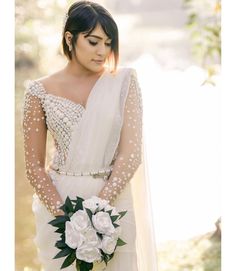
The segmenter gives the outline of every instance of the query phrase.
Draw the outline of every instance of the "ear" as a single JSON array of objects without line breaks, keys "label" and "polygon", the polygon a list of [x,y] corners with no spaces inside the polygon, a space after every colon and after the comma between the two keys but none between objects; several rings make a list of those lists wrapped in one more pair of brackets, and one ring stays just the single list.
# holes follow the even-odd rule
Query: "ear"
[{"label": "ear", "polygon": [[66,31],[64,35],[66,42],[69,48],[70,47],[72,46],[72,39],[73,35],[68,31]]}]

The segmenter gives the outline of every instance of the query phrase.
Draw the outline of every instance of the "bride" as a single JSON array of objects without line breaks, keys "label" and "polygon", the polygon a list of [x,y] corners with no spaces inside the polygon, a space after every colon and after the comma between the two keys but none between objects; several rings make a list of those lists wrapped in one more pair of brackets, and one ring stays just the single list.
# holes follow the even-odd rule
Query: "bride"
[{"label": "bride", "polygon": [[[54,245],[59,236],[48,223],[57,215],[62,215],[63,211],[59,209],[67,196],[71,198],[81,197],[87,199],[94,195],[106,200],[118,210],[128,210],[121,222],[122,232],[121,238],[128,244],[116,249],[115,254],[106,267],[95,266],[93,270],[120,271],[157,271],[155,240],[152,222],[151,209],[147,179],[145,172],[144,146],[142,128],[142,117],[143,113],[141,92],[134,69],[118,67],[119,46],[117,25],[108,11],[98,4],[90,1],[78,1],[71,5],[65,19],[62,42],[63,51],[68,60],[67,66],[57,72],[46,77],[31,81],[25,92],[23,127],[26,171],[27,177],[35,191],[33,198],[33,211],[35,215],[36,231],[35,242],[37,246],[39,258],[45,271],[59,271],[63,259],[52,259],[59,252]],[[55,151],[52,161],[45,166],[47,129],[54,139]],[[63,269],[69,271],[77,270],[73,266]]]}]

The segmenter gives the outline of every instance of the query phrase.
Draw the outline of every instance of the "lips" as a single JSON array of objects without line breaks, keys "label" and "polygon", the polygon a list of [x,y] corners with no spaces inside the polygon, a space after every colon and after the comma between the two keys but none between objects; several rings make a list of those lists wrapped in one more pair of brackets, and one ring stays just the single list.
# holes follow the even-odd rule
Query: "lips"
[{"label": "lips", "polygon": [[104,60],[92,60],[97,64],[103,64],[104,62]]}]

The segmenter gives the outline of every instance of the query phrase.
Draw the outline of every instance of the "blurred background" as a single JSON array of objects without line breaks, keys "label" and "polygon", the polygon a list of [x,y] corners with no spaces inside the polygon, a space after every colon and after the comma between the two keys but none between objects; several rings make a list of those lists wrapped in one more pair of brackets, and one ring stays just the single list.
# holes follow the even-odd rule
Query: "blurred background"
[{"label": "blurred background", "polygon": [[[112,14],[118,25],[120,36],[120,64],[134,67],[137,71],[143,97],[145,142],[147,150],[148,165],[157,247],[159,271],[221,271],[221,253],[220,154],[220,97],[221,75],[221,2],[217,0],[128,0],[124,1],[112,0],[98,0],[97,2],[105,6]],[[24,170],[23,141],[21,122],[24,90],[27,80],[34,79],[51,73],[61,68],[67,62],[61,53],[61,35],[64,17],[68,7],[75,1],[57,0],[15,0],[16,21],[15,54],[16,76],[15,109],[16,130],[15,134],[16,150],[16,182],[15,186],[16,234],[15,248],[16,258],[16,271],[42,271],[41,267],[37,259],[37,252],[33,242],[35,232],[34,221],[31,205],[33,190],[27,181]],[[48,137],[49,149],[52,140]]]}]

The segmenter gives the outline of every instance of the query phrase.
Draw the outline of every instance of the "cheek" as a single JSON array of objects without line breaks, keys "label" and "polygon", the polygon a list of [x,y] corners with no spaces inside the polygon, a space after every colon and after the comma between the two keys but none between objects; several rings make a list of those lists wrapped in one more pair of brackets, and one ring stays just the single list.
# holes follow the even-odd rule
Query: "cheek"
[{"label": "cheek", "polygon": [[90,46],[81,45],[77,47],[76,48],[76,55],[79,60],[83,62],[85,61],[86,62],[91,59],[91,55],[93,54],[93,48],[88,47]]},{"label": "cheek", "polygon": [[106,50],[106,58],[110,56],[111,54],[111,48],[109,46]]},{"label": "cheek", "polygon": [[84,57],[86,57],[86,55],[94,51],[94,48],[91,46],[89,44],[86,40],[79,40],[81,41],[77,43],[77,48],[76,46],[77,52],[77,53]]}]

